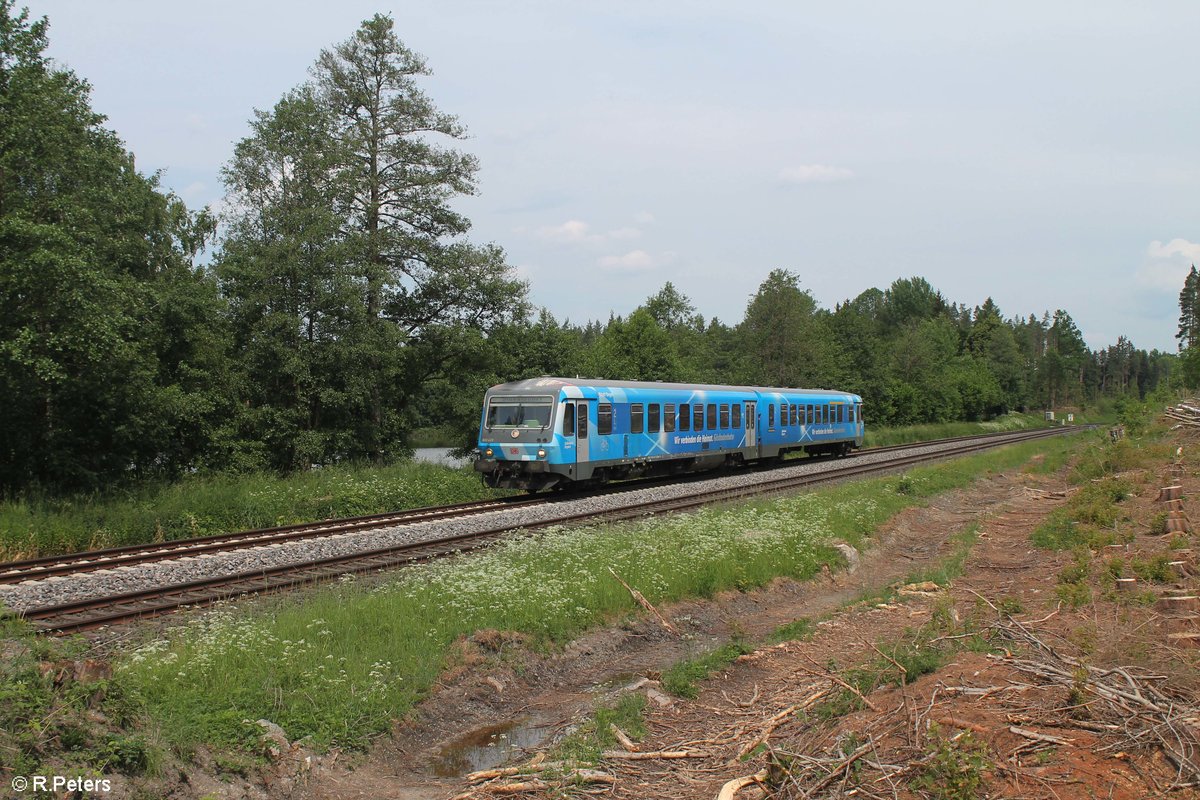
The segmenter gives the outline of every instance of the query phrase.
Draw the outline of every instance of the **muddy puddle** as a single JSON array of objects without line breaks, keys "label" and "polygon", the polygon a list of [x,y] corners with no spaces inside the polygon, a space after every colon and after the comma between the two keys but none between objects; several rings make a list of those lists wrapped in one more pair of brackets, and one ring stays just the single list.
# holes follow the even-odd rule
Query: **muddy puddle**
[{"label": "muddy puddle", "polygon": [[476,729],[443,746],[431,760],[431,771],[438,777],[460,777],[471,772],[495,767],[523,754],[525,750],[539,746],[553,733],[553,724],[525,716],[506,723]]}]

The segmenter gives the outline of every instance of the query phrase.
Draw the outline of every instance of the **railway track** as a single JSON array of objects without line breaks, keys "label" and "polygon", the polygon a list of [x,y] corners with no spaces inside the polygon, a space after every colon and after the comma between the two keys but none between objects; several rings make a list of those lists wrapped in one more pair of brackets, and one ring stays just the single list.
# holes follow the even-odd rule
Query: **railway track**
[{"label": "railway track", "polygon": [[[42,631],[60,633],[83,631],[248,594],[275,591],[327,581],[343,575],[393,568],[488,546],[512,530],[511,523],[469,533],[395,545],[309,561],[23,610],[21,615]],[[141,547],[136,546],[0,565],[0,581],[19,575],[25,580],[192,556],[221,551],[470,515],[577,498],[578,494],[508,498],[350,519],[229,534]],[[529,529],[631,519],[750,497],[789,491],[808,486],[900,470],[921,463],[953,457],[1007,444],[1060,434],[1073,429],[1042,429],[1031,432],[965,437],[867,450],[863,454],[896,453],[885,461],[829,461],[830,468],[816,472],[769,478],[749,485],[699,490],[671,498],[634,503],[599,512],[557,514],[522,527]],[[646,487],[639,484],[621,488],[627,492]],[[943,449],[928,451],[932,445],[949,445]]]},{"label": "railway track", "polygon": [[[530,496],[523,495],[346,518],[257,529],[147,544],[131,545],[0,563],[0,585],[5,585],[170,560],[326,537],[360,533],[377,529],[459,518],[501,510],[507,510],[578,498],[580,493]],[[625,483],[603,490],[609,492],[632,491],[681,480],[659,478]],[[978,439],[970,436],[939,440],[935,442],[874,448],[865,452],[877,453],[928,445]],[[712,476],[703,473],[681,477],[694,480],[702,480]]]}]

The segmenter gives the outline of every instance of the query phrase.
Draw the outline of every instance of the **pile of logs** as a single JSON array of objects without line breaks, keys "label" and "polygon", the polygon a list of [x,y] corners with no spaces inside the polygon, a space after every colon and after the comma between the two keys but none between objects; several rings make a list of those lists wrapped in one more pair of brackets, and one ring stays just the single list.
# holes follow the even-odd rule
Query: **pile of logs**
[{"label": "pile of logs", "polygon": [[1184,427],[1200,428],[1200,400],[1192,399],[1166,409],[1165,416],[1177,423],[1172,429]]}]

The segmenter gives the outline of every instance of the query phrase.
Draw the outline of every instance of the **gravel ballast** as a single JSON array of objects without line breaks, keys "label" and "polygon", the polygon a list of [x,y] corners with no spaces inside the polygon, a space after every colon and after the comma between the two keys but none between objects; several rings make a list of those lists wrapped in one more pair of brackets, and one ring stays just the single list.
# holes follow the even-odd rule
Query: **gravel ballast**
[{"label": "gravel ballast", "polygon": [[[490,512],[462,518],[376,529],[230,551],[37,580],[0,587],[0,603],[17,612],[28,609],[189,582],[219,576],[227,576],[451,536],[481,532],[502,526],[516,530],[568,515],[609,512],[631,505],[690,496],[720,489],[739,488],[771,480],[828,471],[846,465],[846,460],[803,460],[767,471],[749,471],[703,480],[593,496],[541,505]],[[867,450],[854,457],[855,463],[876,463],[896,458],[896,452],[874,452]],[[934,454],[960,445],[960,441],[904,450],[903,455]],[[1007,437],[996,444],[1008,443]]]}]

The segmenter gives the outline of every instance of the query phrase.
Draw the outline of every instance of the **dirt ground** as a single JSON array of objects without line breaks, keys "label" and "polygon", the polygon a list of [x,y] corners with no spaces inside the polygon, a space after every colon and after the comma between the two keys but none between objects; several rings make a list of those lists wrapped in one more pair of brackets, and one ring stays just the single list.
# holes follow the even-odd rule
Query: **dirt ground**
[{"label": "dirt ground", "polygon": [[[673,636],[651,618],[594,632],[554,655],[531,654],[517,637],[489,631],[461,645],[462,658],[413,717],[362,758],[328,756],[280,765],[280,779],[267,791],[279,799],[560,797],[601,794],[617,798],[910,797],[1114,798],[1200,796],[1175,766],[1195,741],[1200,722],[1193,713],[1197,659],[1190,602],[1175,603],[1185,611],[1166,610],[1147,593],[1190,596],[1194,583],[1189,550],[1167,550],[1167,537],[1150,535],[1159,487],[1181,482],[1185,498],[1198,488],[1196,476],[1165,463],[1129,477],[1138,494],[1122,502],[1134,542],[1105,550],[1129,558],[1167,552],[1176,560],[1174,583],[1094,590],[1095,600],[1072,611],[1055,590],[1077,555],[1034,549],[1029,535],[1073,490],[1064,475],[1000,474],[901,514],[876,536],[855,568],[802,583],[782,580],[763,590],[659,609],[680,629]],[[647,693],[647,733],[633,752],[617,747],[593,771],[571,772],[571,765],[545,768],[557,742],[600,704],[613,701],[623,690]],[[757,641],[800,617],[816,621],[811,637],[758,649],[702,683],[697,699],[668,698],[655,687],[661,670],[736,637]],[[947,563],[972,525],[979,531],[960,572],[948,588],[906,582],[911,574]],[[888,642],[950,651],[939,667],[910,681]],[[854,697],[834,678],[873,664],[879,677]],[[525,767],[520,774],[465,775],[505,764]]]}]

